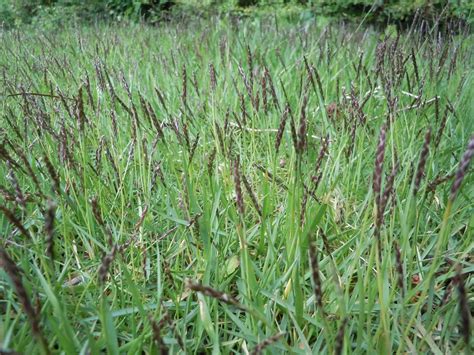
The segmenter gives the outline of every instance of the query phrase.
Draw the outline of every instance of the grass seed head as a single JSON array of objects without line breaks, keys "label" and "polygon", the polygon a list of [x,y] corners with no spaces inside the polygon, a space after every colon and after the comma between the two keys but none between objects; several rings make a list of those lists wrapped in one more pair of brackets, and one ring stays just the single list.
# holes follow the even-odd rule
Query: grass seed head
[{"label": "grass seed head", "polygon": [[233,297],[225,293],[208,286],[203,285],[199,282],[188,279],[186,279],[185,282],[186,287],[192,291],[199,292],[206,296],[216,299],[221,302],[234,306],[240,309],[244,309],[243,305],[242,305]]},{"label": "grass seed head", "polygon": [[312,64],[311,66],[311,73],[313,73],[316,78],[317,86],[318,84],[319,93],[321,97],[322,100],[325,101],[324,92],[323,93],[323,88],[320,76],[317,69]]},{"label": "grass seed head", "polygon": [[111,265],[114,260],[119,249],[119,246],[116,244],[114,244],[111,251],[103,257],[98,273],[99,279],[100,284],[104,285]]},{"label": "grass seed head", "polygon": [[466,288],[465,289],[464,277],[462,273],[462,267],[458,264],[456,267],[456,275],[454,281],[457,287],[458,291],[459,303],[459,307],[461,319],[461,335],[462,333],[467,348],[470,347],[471,327],[471,314],[468,302],[468,298]]},{"label": "grass seed head", "polygon": [[268,109],[269,109],[268,105],[267,86],[267,82],[266,80],[267,78],[264,72],[261,78],[261,88],[262,100],[263,108],[265,113],[268,113]]},{"label": "grass seed head", "polygon": [[430,192],[434,193],[439,185],[451,179],[456,175],[454,174],[450,174],[444,175],[438,174],[428,185],[426,191],[427,193]]},{"label": "grass seed head", "polygon": [[189,154],[189,164],[191,164],[193,158],[197,147],[199,142],[200,136],[199,132],[195,139],[192,146],[191,146]]},{"label": "grass seed head", "polygon": [[211,178],[212,175],[214,164],[215,159],[217,151],[218,150],[214,147],[209,156],[208,161],[207,167],[208,173],[208,174]]},{"label": "grass seed head", "polygon": [[215,92],[217,85],[216,73],[214,65],[212,63],[210,64],[209,65],[209,71],[211,87],[212,91]]},{"label": "grass seed head", "polygon": [[454,201],[463,181],[468,169],[471,159],[474,154],[474,134],[470,139],[466,150],[464,153],[456,173],[454,182],[451,189],[450,200]]},{"label": "grass seed head", "polygon": [[425,136],[423,147],[421,152],[419,161],[416,174],[415,177],[414,188],[413,192],[415,196],[416,195],[419,189],[422,178],[424,174],[426,162],[429,152],[429,147],[431,139],[431,128],[429,128],[426,133]]},{"label": "grass seed head", "polygon": [[253,86],[253,78],[254,80],[253,69],[254,66],[253,61],[253,55],[252,53],[249,45],[247,45],[247,58],[249,73],[249,77],[250,85]]},{"label": "grass seed head", "polygon": [[60,182],[59,177],[54,167],[46,154],[43,157],[48,172],[53,181],[53,186],[54,190],[59,197],[60,194]]},{"label": "grass seed head", "polygon": [[325,156],[326,156],[328,152],[329,142],[329,133],[322,141],[321,147],[319,152],[312,178],[314,188],[313,189],[314,192],[316,190],[319,183],[322,175],[320,170]]},{"label": "grass seed head", "polygon": [[449,279],[448,281],[447,279],[445,291],[442,298],[440,302],[440,307],[441,307],[447,304],[452,294],[453,288],[453,279]]},{"label": "grass seed head", "polygon": [[306,207],[308,198],[309,192],[307,188],[304,188],[301,202],[300,211],[300,227],[303,227],[305,220]]},{"label": "grass seed head", "polygon": [[43,194],[41,186],[40,186],[38,178],[32,168],[31,165],[23,151],[18,150],[17,153],[23,162],[28,172],[28,174],[34,183],[40,195],[43,196]]},{"label": "grass seed head", "polygon": [[246,189],[246,190],[250,197],[253,205],[260,217],[262,217],[262,211],[258,203],[257,197],[256,196],[252,188],[245,175],[246,174],[242,174],[242,180]]},{"label": "grass seed head", "polygon": [[183,63],[182,70],[182,90],[181,97],[183,105],[186,106],[187,104],[187,74],[186,67]]},{"label": "grass seed head", "polygon": [[104,226],[105,224],[104,220],[103,220],[99,205],[97,196],[95,196],[90,199],[90,203],[92,208],[93,215],[99,225]]},{"label": "grass seed head", "polygon": [[162,321],[158,322],[155,321],[152,316],[149,316],[149,321],[152,327],[153,339],[158,347],[158,353],[161,355],[165,355],[169,353],[169,351],[167,347],[164,343],[163,339],[161,335],[162,329],[163,326]]},{"label": "grass seed head", "polygon": [[286,106],[281,118],[279,127],[277,133],[275,141],[275,151],[278,153],[281,143],[286,124],[286,122],[288,118],[288,106]]},{"label": "grass seed head", "polygon": [[40,325],[40,316],[33,305],[23,284],[22,279],[22,271],[14,262],[10,257],[5,249],[0,246],[0,267],[4,269],[6,273],[10,278],[16,293],[30,324],[33,334],[44,347],[46,343],[44,339]]},{"label": "grass seed head", "polygon": [[15,191],[15,201],[24,208],[26,208],[26,199],[22,191],[17,179],[16,175],[14,171],[11,167],[11,165],[8,160],[6,163],[9,173],[5,177],[9,180]]},{"label": "grass seed head", "polygon": [[344,340],[345,334],[345,330],[348,320],[346,317],[342,322],[337,333],[335,341],[335,352],[334,350],[335,355],[341,355],[343,350]]},{"label": "grass seed head", "polygon": [[309,246],[309,257],[311,270],[311,274],[313,282],[314,292],[316,303],[318,307],[324,316],[323,300],[323,296],[322,285],[320,276],[320,272],[317,251],[317,249],[314,243],[314,241],[310,241]]},{"label": "grass seed head", "polygon": [[253,355],[257,355],[262,354],[265,349],[266,348],[271,345],[277,342],[284,334],[285,333],[278,333],[264,340],[260,343],[255,346],[251,353]]},{"label": "grass seed head", "polygon": [[382,176],[385,151],[386,139],[386,128],[385,124],[381,127],[376,154],[375,165],[373,179],[373,190],[375,194],[375,199],[377,206],[380,206]]},{"label": "grass seed head", "polygon": [[11,224],[15,226],[21,233],[22,234],[29,239],[31,239],[31,236],[27,229],[26,229],[21,221],[16,217],[14,213],[4,206],[0,204],[0,210],[5,216]]},{"label": "grass seed head", "polygon": [[289,110],[290,116],[290,127],[292,140],[294,149],[298,154],[299,150],[298,138],[295,121],[291,114],[291,109]]},{"label": "grass seed head", "polygon": [[233,174],[235,187],[236,199],[238,210],[242,218],[244,217],[245,209],[243,198],[242,190],[241,188],[241,184],[240,165],[239,160],[238,158],[234,160],[233,169]]},{"label": "grass seed head", "polygon": [[297,151],[301,154],[303,153],[306,147],[306,137],[307,123],[306,112],[306,108],[308,101],[308,94],[305,94],[303,99],[303,103],[301,109],[300,121],[298,133],[298,140]]},{"label": "grass seed head", "polygon": [[438,147],[441,141],[446,125],[448,117],[449,109],[449,104],[447,104],[437,132],[435,142],[435,147]]},{"label": "grass seed head", "polygon": [[45,217],[45,224],[44,228],[46,236],[46,255],[53,261],[55,256],[54,251],[54,231],[55,219],[56,205],[53,201],[49,200],[47,205]]},{"label": "grass seed head", "polygon": [[395,250],[395,255],[396,265],[398,276],[398,286],[400,290],[400,295],[401,293],[403,299],[404,295],[404,283],[405,277],[403,269],[403,261],[400,248],[398,244],[398,243],[395,242],[394,246]]},{"label": "grass seed head", "polygon": [[279,102],[278,98],[273,81],[270,73],[267,67],[266,66],[264,71],[267,79],[268,80],[266,80],[269,86],[272,97],[273,103],[278,110],[280,110]]},{"label": "grass seed head", "polygon": [[[378,211],[378,218],[383,218],[383,215],[389,199],[393,194],[394,185],[394,181],[398,170],[398,163],[396,163],[387,179],[382,196],[381,195],[380,203]],[[380,227],[381,223],[379,222],[378,226]]]}]

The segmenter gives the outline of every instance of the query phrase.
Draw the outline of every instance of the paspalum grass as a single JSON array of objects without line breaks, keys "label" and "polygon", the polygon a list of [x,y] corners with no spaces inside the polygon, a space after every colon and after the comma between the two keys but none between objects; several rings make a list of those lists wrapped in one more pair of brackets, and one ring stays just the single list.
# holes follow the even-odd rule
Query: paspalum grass
[{"label": "paspalum grass", "polygon": [[26,353],[339,353],[468,353],[473,344],[471,314],[474,177],[470,163],[474,153],[472,36],[464,23],[432,24],[418,16],[406,31],[393,29],[382,34],[362,24],[333,23],[323,27],[311,19],[297,20],[283,16],[247,18],[229,17],[170,21],[154,27],[121,23],[44,32],[34,28],[0,34],[0,351]]}]

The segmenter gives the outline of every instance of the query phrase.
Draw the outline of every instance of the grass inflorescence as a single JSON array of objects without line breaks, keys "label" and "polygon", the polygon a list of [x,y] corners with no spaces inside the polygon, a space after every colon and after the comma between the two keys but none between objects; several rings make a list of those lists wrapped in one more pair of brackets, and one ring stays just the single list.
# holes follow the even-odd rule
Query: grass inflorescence
[{"label": "grass inflorescence", "polygon": [[379,33],[374,29],[340,23],[323,27],[313,22],[296,22],[277,17],[256,19],[228,18],[192,21],[185,26],[174,21],[154,27],[127,25],[70,28],[62,32],[0,32],[0,351],[27,353],[290,353],[468,353],[472,345],[472,300],[474,185],[471,161],[474,155],[473,38],[463,24],[429,25],[418,17],[407,31]]}]

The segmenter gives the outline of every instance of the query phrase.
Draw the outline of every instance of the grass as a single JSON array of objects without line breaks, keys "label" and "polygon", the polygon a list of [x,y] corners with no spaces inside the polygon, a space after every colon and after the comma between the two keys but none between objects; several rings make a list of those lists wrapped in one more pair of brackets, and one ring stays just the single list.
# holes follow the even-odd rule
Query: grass
[{"label": "grass", "polygon": [[468,166],[474,149],[472,37],[465,28],[451,27],[452,33],[417,22],[400,36],[339,24],[322,27],[314,23],[289,23],[282,19],[229,19],[167,24],[153,28],[132,25],[73,28],[60,32],[23,31],[1,32],[0,213],[0,349],[28,353],[248,353],[442,353],[469,352],[474,343],[470,334],[473,272],[474,176]]}]

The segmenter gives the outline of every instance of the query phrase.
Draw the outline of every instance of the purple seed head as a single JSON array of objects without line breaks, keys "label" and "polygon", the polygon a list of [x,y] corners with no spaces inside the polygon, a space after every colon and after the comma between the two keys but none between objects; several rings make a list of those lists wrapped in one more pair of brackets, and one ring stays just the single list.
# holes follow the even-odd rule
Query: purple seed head
[{"label": "purple seed head", "polygon": [[240,172],[239,161],[237,158],[234,162],[233,171],[234,183],[235,185],[236,201],[239,212],[243,218],[245,210],[244,206],[243,197],[241,186],[241,179]]},{"label": "purple seed head", "polygon": [[426,133],[424,142],[420,157],[415,178],[414,188],[413,192],[415,196],[416,195],[419,189],[420,184],[424,173],[426,162],[429,152],[429,147],[431,139],[431,128],[429,128]]},{"label": "purple seed head", "polygon": [[454,201],[463,181],[473,155],[474,155],[474,134],[470,139],[466,150],[464,153],[456,173],[454,182],[451,189],[450,200]]},{"label": "purple seed head", "polygon": [[373,188],[375,195],[375,199],[377,206],[380,206],[380,202],[381,186],[383,166],[385,152],[386,138],[386,126],[385,124],[381,127],[376,154],[375,165],[373,179]]}]

